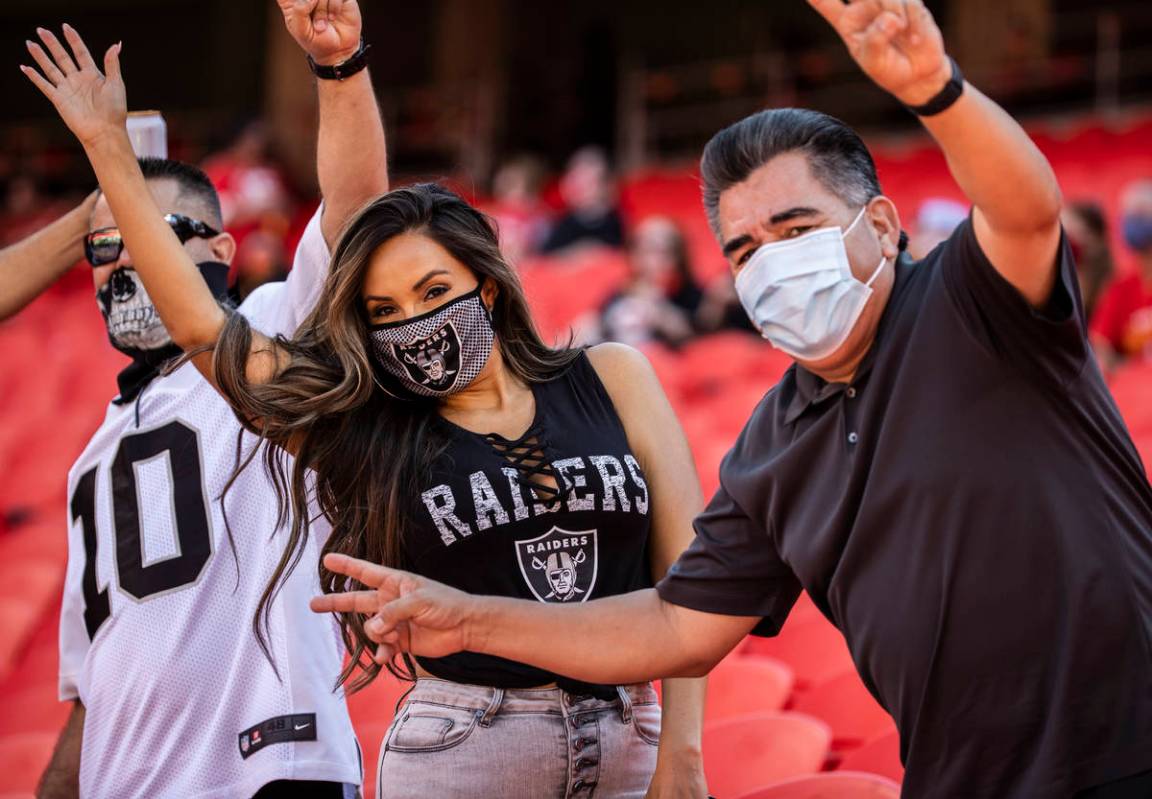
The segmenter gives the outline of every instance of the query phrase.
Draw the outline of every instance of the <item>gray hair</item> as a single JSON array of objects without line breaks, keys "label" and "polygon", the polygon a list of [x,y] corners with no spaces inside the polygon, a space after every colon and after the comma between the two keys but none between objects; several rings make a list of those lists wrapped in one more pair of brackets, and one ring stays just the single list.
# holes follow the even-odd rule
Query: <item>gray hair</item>
[{"label": "gray hair", "polygon": [[820,183],[850,206],[861,206],[882,193],[873,159],[865,144],[855,131],[840,120],[819,112],[805,109],[785,108],[757,112],[719,131],[705,147],[700,166],[703,189],[703,202],[709,222],[716,236],[720,237],[718,209],[721,194],[729,188],[746,180],[751,173],[777,156],[788,152],[797,151],[806,155],[813,174]]}]

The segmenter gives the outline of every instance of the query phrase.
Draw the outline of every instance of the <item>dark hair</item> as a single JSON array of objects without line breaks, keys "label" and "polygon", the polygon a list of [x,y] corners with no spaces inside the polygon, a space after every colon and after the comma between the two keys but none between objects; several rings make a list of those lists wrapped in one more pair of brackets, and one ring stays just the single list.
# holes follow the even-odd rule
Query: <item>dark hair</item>
[{"label": "dark hair", "polygon": [[180,197],[192,197],[210,214],[211,218],[204,220],[218,229],[222,226],[222,211],[219,196],[213,183],[204,171],[194,165],[172,159],[151,157],[142,157],[137,160],[145,180],[172,180],[180,187]]},{"label": "dark hair", "polygon": [[[293,514],[285,549],[253,620],[258,640],[268,653],[265,637],[271,603],[287,576],[300,560],[316,507],[333,527],[323,549],[387,565],[404,565],[401,557],[424,481],[447,442],[444,432],[432,422],[437,412],[436,400],[401,400],[382,390],[379,381],[385,378],[370,351],[367,316],[359,297],[372,255],[383,244],[402,233],[417,232],[437,242],[484,281],[491,281],[498,289],[492,310],[496,341],[506,366],[516,377],[530,384],[545,381],[569,366],[579,351],[547,347],[536,332],[518,276],[502,257],[491,221],[450,190],[434,184],[419,184],[389,192],[367,205],[347,227],[333,254],[331,269],[317,305],[291,339],[276,337],[280,368],[268,382],[251,382],[247,377],[252,333],[242,314],[232,313],[216,344],[214,368],[218,386],[247,428],[297,454],[290,468],[279,447],[265,447],[265,460],[280,499],[281,517],[289,506]],[[381,669],[370,657],[374,649],[358,614],[342,614],[343,637],[352,657],[339,679],[344,683],[358,668],[365,672],[349,686],[354,690],[370,682]],[[323,591],[344,591],[355,583],[320,566]],[[404,677],[394,663],[388,670]]]},{"label": "dark hair", "polygon": [[852,206],[862,205],[882,193],[873,158],[859,135],[840,120],[819,112],[805,109],[784,108],[758,112],[725,128],[715,135],[705,147],[700,166],[705,210],[714,233],[719,237],[718,207],[720,196],[727,189],[746,180],[751,173],[775,157],[788,152],[799,151],[807,156],[813,175],[830,191]]}]

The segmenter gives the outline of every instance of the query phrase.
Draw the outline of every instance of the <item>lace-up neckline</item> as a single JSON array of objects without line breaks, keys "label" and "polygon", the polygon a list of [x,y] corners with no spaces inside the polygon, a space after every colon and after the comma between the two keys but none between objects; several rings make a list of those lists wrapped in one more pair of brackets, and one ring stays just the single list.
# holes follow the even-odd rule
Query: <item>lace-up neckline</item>
[{"label": "lace-up neckline", "polygon": [[[550,445],[545,424],[544,402],[535,384],[530,386],[535,407],[533,419],[528,428],[518,438],[510,439],[496,432],[484,434],[468,429],[445,417],[439,417],[450,426],[473,438],[481,440],[508,466],[516,470],[521,483],[531,488],[540,499],[549,503],[565,498],[567,488],[560,479],[547,456]],[[551,482],[540,479],[550,478]]]}]

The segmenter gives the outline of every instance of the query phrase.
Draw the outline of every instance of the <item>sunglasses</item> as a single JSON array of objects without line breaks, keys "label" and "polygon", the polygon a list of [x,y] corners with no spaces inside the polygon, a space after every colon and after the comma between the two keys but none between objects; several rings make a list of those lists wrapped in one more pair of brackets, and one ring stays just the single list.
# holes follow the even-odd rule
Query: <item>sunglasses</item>
[{"label": "sunglasses", "polygon": [[[118,228],[110,227],[91,232],[84,239],[85,256],[92,267],[97,267],[115,262],[119,259],[123,249],[123,240]],[[221,233],[202,221],[177,214],[168,214],[163,217],[182,244],[194,238],[212,238]]]}]

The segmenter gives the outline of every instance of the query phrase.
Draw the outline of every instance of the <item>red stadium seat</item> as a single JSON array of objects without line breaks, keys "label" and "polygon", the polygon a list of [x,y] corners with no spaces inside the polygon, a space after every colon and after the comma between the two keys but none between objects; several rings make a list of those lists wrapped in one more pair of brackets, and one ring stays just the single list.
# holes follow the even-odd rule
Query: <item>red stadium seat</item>
[{"label": "red stadium seat", "polygon": [[820,771],[828,754],[832,734],[826,724],[816,719],[796,713],[769,713],[744,716],[706,725],[703,734],[704,769],[710,792],[726,799],[771,783]]},{"label": "red stadium seat", "polygon": [[65,572],[65,563],[59,559],[37,558],[21,558],[16,560],[0,561],[0,599],[21,599],[39,604],[44,609],[53,601],[58,600]]},{"label": "red stadium seat", "polygon": [[842,634],[829,622],[822,617],[815,619],[788,621],[779,636],[772,638],[748,637],[741,653],[765,655],[781,661],[790,666],[795,674],[798,690],[806,690],[810,687],[855,669]]},{"label": "red stadium seat", "polygon": [[895,728],[891,717],[877,702],[867,690],[856,672],[847,672],[828,681],[816,685],[799,695],[792,709],[820,718],[829,724],[833,732],[833,749],[840,750],[855,747]]},{"label": "red stadium seat", "polygon": [[5,789],[16,791],[34,791],[43,772],[50,760],[57,738],[56,734],[41,732],[39,733],[24,733],[0,737],[0,774],[2,774]]},{"label": "red stadium seat", "polygon": [[743,795],[737,799],[900,799],[900,784],[876,774],[844,772],[833,772],[797,778],[759,789]]},{"label": "red stadium seat", "polygon": [[0,629],[4,632],[0,639],[0,680],[7,676],[24,650],[24,646],[34,631],[43,614],[43,609],[39,604],[21,599],[0,599]]},{"label": "red stadium seat", "polygon": [[858,749],[846,754],[840,764],[840,770],[859,771],[873,773],[898,781],[903,779],[904,769],[900,759],[900,749],[899,734],[892,732],[880,736]]},{"label": "red stadium seat", "polygon": [[791,669],[781,663],[770,658],[754,656],[730,655],[718,664],[708,676],[705,721],[709,723],[752,713],[771,712],[783,709],[791,694],[794,678]]},{"label": "red stadium seat", "polygon": [[45,675],[50,678],[26,685],[12,685],[10,680],[0,694],[0,705],[3,709],[0,719],[0,736],[28,732],[60,732],[71,711],[71,703],[58,702],[54,675]]},{"label": "red stadium seat", "polygon": [[380,750],[390,723],[374,723],[357,726],[356,732],[364,761],[364,774],[363,793],[364,799],[375,799]]},{"label": "red stadium seat", "polygon": [[1113,376],[1109,387],[1126,424],[1134,437],[1152,437],[1152,364],[1130,364],[1120,369]]}]

